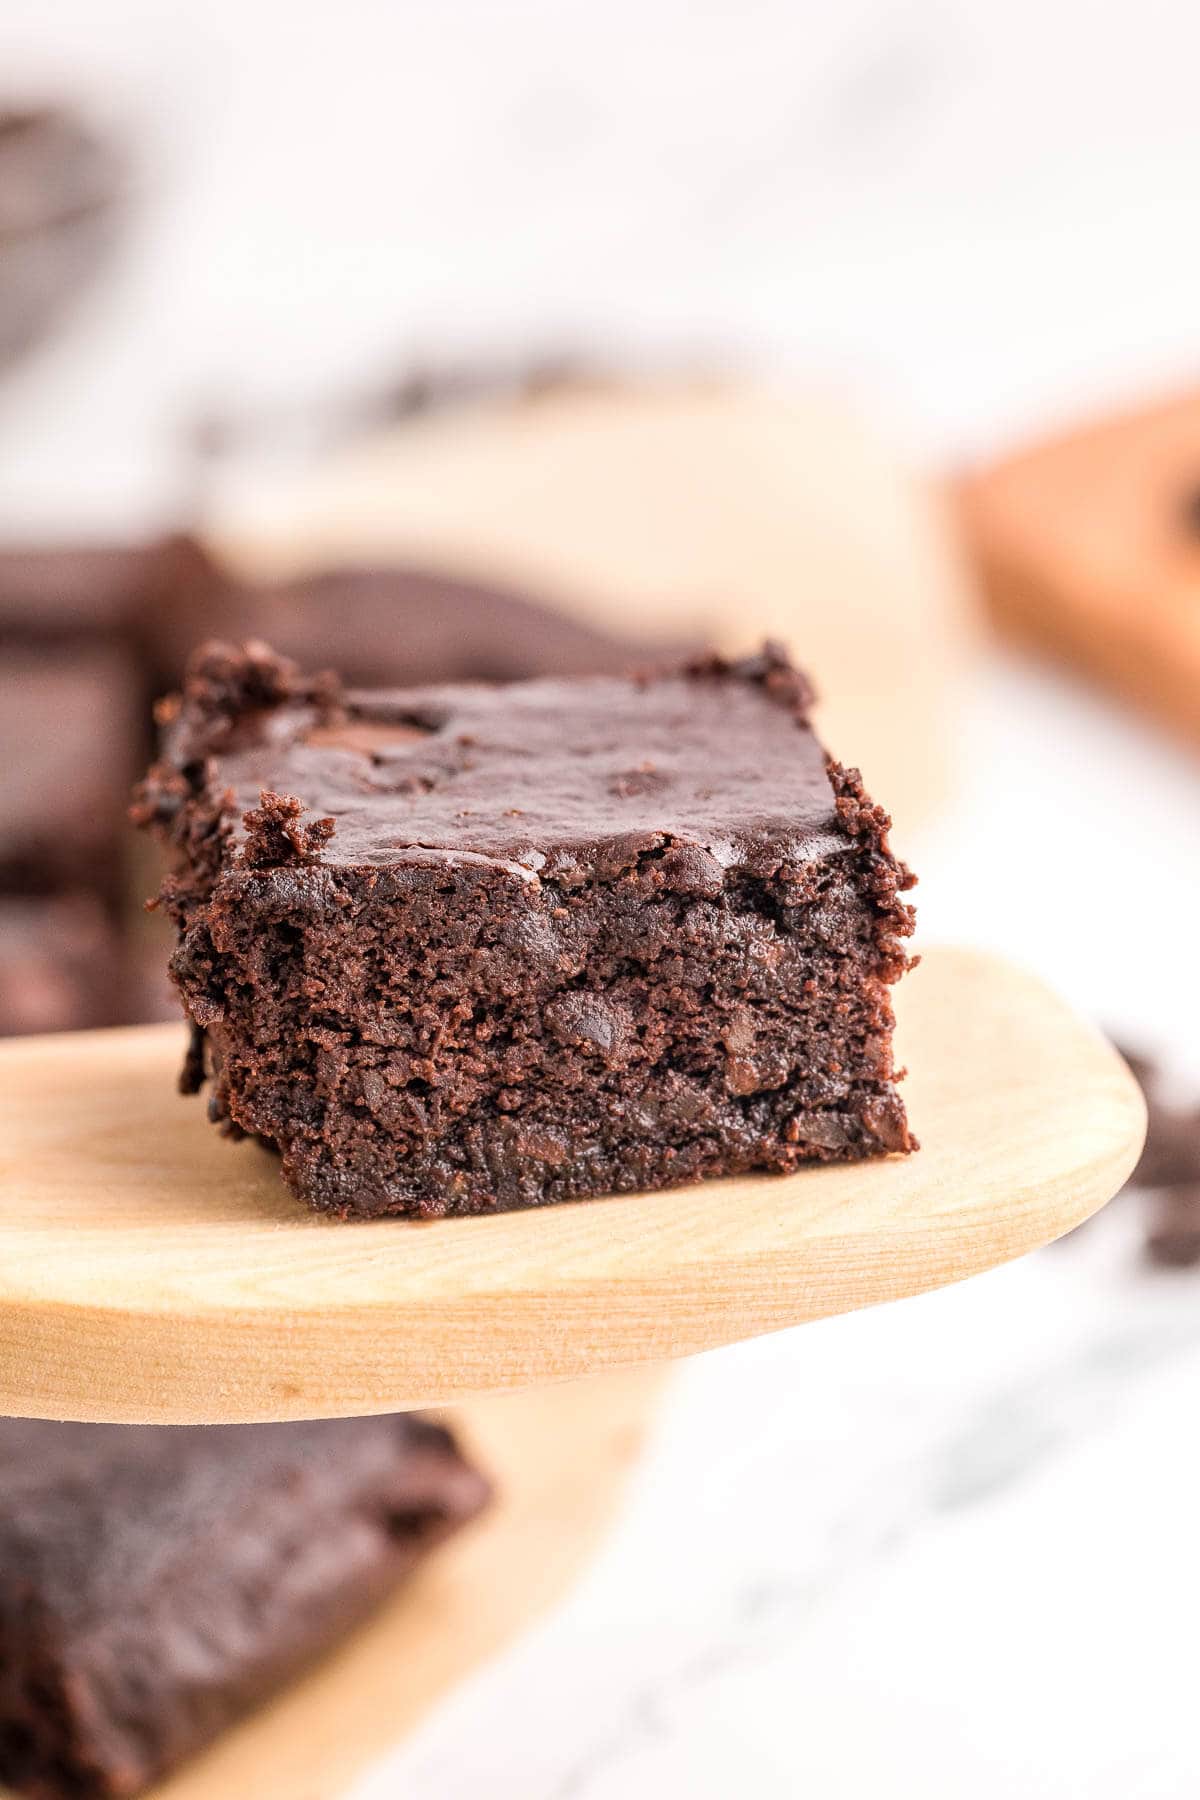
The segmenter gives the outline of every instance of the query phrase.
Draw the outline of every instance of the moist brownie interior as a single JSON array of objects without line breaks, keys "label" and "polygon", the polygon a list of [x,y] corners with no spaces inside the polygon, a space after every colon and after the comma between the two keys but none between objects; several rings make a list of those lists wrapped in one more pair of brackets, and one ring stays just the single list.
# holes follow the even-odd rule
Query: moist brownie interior
[{"label": "moist brownie interior", "polygon": [[887,817],[864,796],[858,776],[828,759],[807,724],[808,684],[776,650],[733,664],[709,657],[670,675],[347,693],[305,677],[261,646],[210,646],[197,658],[141,801],[141,816],[172,840],[178,867],[163,896],[181,937],[172,968],[197,1033],[187,1081],[211,1075],[213,1119],[277,1146],[292,1191],[338,1216],[475,1212],[913,1148],[892,1065],[890,985],[904,971],[912,914],[899,895],[913,880],[887,847]]}]

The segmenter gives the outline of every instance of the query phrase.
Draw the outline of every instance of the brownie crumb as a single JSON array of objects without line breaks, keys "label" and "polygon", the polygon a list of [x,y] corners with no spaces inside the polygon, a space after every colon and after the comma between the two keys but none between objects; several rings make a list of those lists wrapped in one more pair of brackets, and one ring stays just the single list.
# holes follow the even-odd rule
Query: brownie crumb
[{"label": "brownie crumb", "polygon": [[260,807],[245,814],[243,821],[244,832],[243,859],[252,868],[278,868],[292,861],[308,862],[318,859],[322,849],[334,835],[335,821],[330,817],[319,818],[306,824],[300,822],[305,809],[302,801],[293,796],[275,794],[263,789],[260,796]]}]

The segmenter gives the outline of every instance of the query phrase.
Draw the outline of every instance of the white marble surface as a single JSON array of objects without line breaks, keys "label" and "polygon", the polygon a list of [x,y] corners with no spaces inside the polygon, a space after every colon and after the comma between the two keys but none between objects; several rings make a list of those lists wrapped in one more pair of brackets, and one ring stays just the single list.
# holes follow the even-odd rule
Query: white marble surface
[{"label": "white marble surface", "polygon": [[1197,365],[1200,239],[1192,228],[1200,14],[1190,0],[1143,0],[1135,8],[1074,0],[613,0],[602,8],[583,0],[204,0],[105,0],[101,26],[92,0],[5,0],[0,12],[0,85],[35,92],[74,83],[142,146],[129,255],[80,311],[73,335],[0,395],[0,519],[61,515],[64,492],[102,518],[177,505],[183,483],[177,428],[200,407],[323,394],[414,349],[596,341],[647,349],[689,341],[822,372],[854,389],[929,455],[978,446],[1074,405]]},{"label": "white marble surface", "polygon": [[[941,461],[1197,364],[1200,240],[1195,227],[1197,13],[1189,0],[1104,8],[1089,0],[638,0],[598,8],[578,0],[339,0],[209,0],[205,7],[116,0],[6,0],[0,16],[0,79],[35,89],[73,78],[146,145],[129,251],[56,347],[0,386],[0,526],[168,517],[189,495],[182,425],[203,406],[318,399],[414,351],[596,341],[640,350],[704,344],[825,375],[863,398],[917,454]],[[1200,1466],[1192,1425],[1200,1405],[1200,1280],[1139,1269],[1136,1208],[1122,1207],[1073,1242],[959,1289],[704,1358],[679,1371],[619,1528],[583,1586],[540,1629],[472,1681],[359,1790],[358,1800],[639,1800],[666,1795],[843,1800],[1181,1800],[1200,1791],[1193,1674],[1200,1605]],[[1200,885],[1200,769],[1127,721],[1041,675],[997,661],[982,671],[957,812],[914,846],[926,932],[994,944],[1038,965],[1088,1011],[1200,1067],[1196,900]]]}]

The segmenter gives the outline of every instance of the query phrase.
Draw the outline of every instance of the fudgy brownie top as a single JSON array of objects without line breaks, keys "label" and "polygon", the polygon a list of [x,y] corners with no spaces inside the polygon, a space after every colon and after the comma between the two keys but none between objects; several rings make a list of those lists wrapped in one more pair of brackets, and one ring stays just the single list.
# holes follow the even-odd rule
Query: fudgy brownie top
[{"label": "fudgy brownie top", "polygon": [[471,859],[566,883],[612,878],[647,858],[669,858],[671,885],[716,892],[729,868],[770,876],[848,847],[824,753],[807,723],[811,689],[778,649],[732,663],[710,655],[670,674],[529,681],[499,688],[467,685],[344,695],[330,681],[306,682],[259,645],[239,653],[213,644],[198,655],[166,741],[167,761],[181,771],[206,766],[209,793],[219,794],[245,861],[261,868],[298,858],[336,867]]}]

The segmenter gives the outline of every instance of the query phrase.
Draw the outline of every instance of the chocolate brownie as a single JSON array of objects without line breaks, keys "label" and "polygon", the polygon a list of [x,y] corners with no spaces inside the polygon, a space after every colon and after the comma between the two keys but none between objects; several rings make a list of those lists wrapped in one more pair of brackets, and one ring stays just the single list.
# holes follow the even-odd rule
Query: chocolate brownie
[{"label": "chocolate brownie", "polygon": [[1200,635],[1196,630],[1196,604],[1200,573],[1200,509],[1200,389],[1135,413],[1110,418],[1041,444],[973,474],[959,489],[962,519],[996,623],[1007,635],[1084,672],[1194,741],[1200,740]]},{"label": "chocolate brownie", "polygon": [[36,897],[0,896],[0,1036],[85,1028],[109,1024],[119,1012],[124,984],[123,953],[119,932],[103,906],[93,894],[78,892]]},{"label": "chocolate brownie", "polygon": [[195,658],[182,700],[166,710],[164,756],[147,779],[136,814],[170,839],[178,865],[162,896],[180,936],[172,967],[196,1035],[186,1079],[212,1078],[211,1117],[279,1147],[286,1182],[317,1209],[339,1215],[470,1213],[913,1148],[892,1062],[891,984],[903,973],[913,913],[900,897],[913,879],[888,849],[888,817],[864,795],[858,774],[828,759],[809,727],[809,686],[777,649],[734,663],[710,656],[667,675],[345,693],[330,678],[307,679],[263,646],[208,646]]},{"label": "chocolate brownie", "polygon": [[461,1456],[448,1432],[416,1415],[312,1423],[221,1427],[121,1427],[0,1420],[0,1781],[38,1800],[88,1800],[135,1795],[264,1699],[360,1621],[430,1548],[476,1514],[487,1500],[487,1483]]},{"label": "chocolate brownie", "polygon": [[188,655],[204,639],[262,639],[308,668],[333,668],[348,684],[368,686],[458,681],[505,681],[541,675],[619,672],[647,661],[655,653],[653,645],[617,639],[539,603],[502,589],[407,566],[344,567],[271,584],[195,582],[168,605],[147,612],[146,634],[160,692],[179,685]]}]

